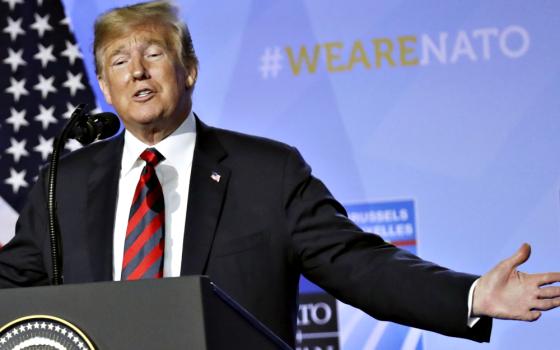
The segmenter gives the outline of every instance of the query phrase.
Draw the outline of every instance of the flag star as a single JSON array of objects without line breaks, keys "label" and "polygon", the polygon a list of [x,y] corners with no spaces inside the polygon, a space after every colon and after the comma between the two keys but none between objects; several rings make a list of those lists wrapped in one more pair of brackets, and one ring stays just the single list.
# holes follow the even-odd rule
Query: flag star
[{"label": "flag star", "polygon": [[5,91],[14,95],[14,99],[17,103],[18,102],[21,95],[29,95],[29,93],[27,89],[25,89],[25,85],[26,79],[23,79],[19,81],[11,77],[10,78],[10,83],[11,83],[10,87],[6,88]]},{"label": "flag star", "polygon": [[[10,168],[10,177],[5,180],[4,183],[9,185],[12,186],[12,190],[14,194],[18,193],[19,189],[22,187],[28,187],[28,183],[25,179],[26,174],[26,170],[25,169],[20,172],[16,171],[14,168]],[[10,338],[8,333],[8,339]]]},{"label": "flag star", "polygon": [[67,109],[63,116],[66,119],[70,119],[76,107],[70,103],[68,102],[66,102],[66,105]]},{"label": "flag star", "polygon": [[67,72],[67,79],[63,84],[63,86],[69,89],[72,97],[74,96],[77,90],[85,89],[85,87],[81,81],[82,75],[84,74],[80,73],[79,73],[75,75],[71,72]]},{"label": "flag star", "polygon": [[10,11],[14,11],[13,10],[17,4],[22,4],[23,2],[23,0],[3,0],[1,1],[9,4]]},{"label": "flag star", "polygon": [[37,83],[34,87],[35,90],[41,91],[41,95],[44,100],[47,96],[50,91],[56,94],[57,90],[53,85],[54,80],[54,76],[47,78],[43,77],[42,73],[40,76],[39,74],[39,83]]},{"label": "flag star", "polygon": [[37,2],[39,6],[42,6],[43,2],[43,0],[38,0]]},{"label": "flag star", "polygon": [[5,153],[10,154],[14,157],[14,162],[18,163],[22,156],[28,156],[29,154],[25,147],[26,145],[27,140],[25,139],[18,141],[14,138],[10,138],[10,140],[11,146],[7,149],[6,149]]},{"label": "flag star", "polygon": [[22,126],[28,126],[29,124],[27,120],[25,119],[26,111],[24,108],[22,111],[17,111],[16,109],[12,108],[10,108],[11,116],[6,119],[6,123],[11,124],[15,132],[17,133]]},{"label": "flag star", "polygon": [[42,123],[43,130],[47,129],[51,123],[56,124],[57,123],[57,119],[53,116],[55,107],[54,106],[47,109],[43,105],[39,105],[40,112],[41,113],[36,116],[35,116],[34,120]]},{"label": "flag star", "polygon": [[48,14],[43,17],[37,14],[34,15],[35,21],[30,27],[33,29],[37,30],[38,34],[42,38],[45,32],[53,29],[51,25],[48,22],[50,15],[48,15]]},{"label": "flag star", "polygon": [[71,42],[67,41],[66,42],[66,49],[60,53],[62,56],[66,56],[72,65],[73,65],[76,59],[78,58],[82,59],[84,57],[83,56],[80,51],[77,44],[72,44]]},{"label": "flag star", "polygon": [[16,40],[17,36],[21,34],[21,35],[25,34],[25,32],[22,28],[21,26],[22,22],[22,18],[15,20],[9,17],[7,17],[8,22],[8,26],[6,26],[3,30],[4,33],[8,33],[10,36],[11,41],[12,41]]},{"label": "flag star", "polygon": [[67,149],[72,152],[76,150],[81,148],[82,146],[77,140],[73,139],[69,139],[66,143],[65,145],[65,149]]},{"label": "flag star", "polygon": [[54,45],[49,45],[51,46],[46,47],[41,44],[38,45],[39,50],[33,57],[36,59],[41,61],[41,65],[43,69],[46,65],[47,65],[49,61],[54,62],[56,62],[56,59],[52,52],[53,50]]},{"label": "flag star", "polygon": [[39,143],[32,149],[35,151],[41,153],[42,160],[45,161],[47,160],[49,155],[52,153],[54,138],[46,139],[41,135],[39,135],[38,140]]},{"label": "flag star", "polygon": [[16,52],[10,48],[8,48],[8,57],[3,60],[3,62],[10,65],[11,67],[12,72],[15,72],[18,68],[18,66],[22,66],[26,65],[26,62],[24,61],[22,57],[23,53],[23,48]]}]

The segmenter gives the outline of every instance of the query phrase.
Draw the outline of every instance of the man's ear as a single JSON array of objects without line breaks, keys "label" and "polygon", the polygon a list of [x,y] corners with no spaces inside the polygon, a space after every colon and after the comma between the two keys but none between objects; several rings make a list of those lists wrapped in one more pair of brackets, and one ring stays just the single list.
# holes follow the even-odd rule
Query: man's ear
[{"label": "man's ear", "polygon": [[194,80],[192,76],[190,75],[188,75],[186,81],[186,85],[187,89],[193,86],[194,84]]},{"label": "man's ear", "polygon": [[187,74],[186,81],[185,81],[187,89],[189,89],[193,87],[196,82],[197,76],[197,70],[195,67],[191,67],[193,68],[188,69],[186,73]]},{"label": "man's ear", "polygon": [[97,78],[98,83],[101,90],[107,103],[112,106],[112,102],[108,87],[105,81],[101,75],[98,75]]}]

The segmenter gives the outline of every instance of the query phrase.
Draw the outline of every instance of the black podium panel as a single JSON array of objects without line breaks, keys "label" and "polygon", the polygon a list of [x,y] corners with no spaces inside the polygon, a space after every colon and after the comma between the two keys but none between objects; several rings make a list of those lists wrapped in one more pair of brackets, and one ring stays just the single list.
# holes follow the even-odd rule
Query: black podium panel
[{"label": "black podium panel", "polygon": [[224,349],[290,349],[290,348],[209,281],[207,277],[193,276],[186,277],[124,282],[109,282],[42,287],[10,289],[0,291],[0,327],[19,318],[32,315],[48,315],[63,319],[76,326],[91,339],[97,349],[207,349],[211,350]]}]

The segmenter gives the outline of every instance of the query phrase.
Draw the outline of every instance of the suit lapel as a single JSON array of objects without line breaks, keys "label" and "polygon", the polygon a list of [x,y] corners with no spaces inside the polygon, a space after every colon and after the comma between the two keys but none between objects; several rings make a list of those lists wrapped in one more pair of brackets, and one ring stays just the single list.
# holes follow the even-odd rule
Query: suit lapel
[{"label": "suit lapel", "polygon": [[88,251],[92,252],[90,258],[94,267],[91,272],[94,281],[103,281],[112,280],[112,265],[113,235],[119,179],[124,141],[124,132],[115,139],[107,142],[104,149],[97,153],[92,160],[93,166],[88,177],[87,204],[87,230],[86,239],[88,243]]},{"label": "suit lapel", "polygon": [[223,201],[229,178],[230,170],[219,163],[227,155],[212,130],[197,119],[197,137],[191,173],[184,242],[183,247],[181,275],[204,274],[206,269],[208,258],[223,205]]}]

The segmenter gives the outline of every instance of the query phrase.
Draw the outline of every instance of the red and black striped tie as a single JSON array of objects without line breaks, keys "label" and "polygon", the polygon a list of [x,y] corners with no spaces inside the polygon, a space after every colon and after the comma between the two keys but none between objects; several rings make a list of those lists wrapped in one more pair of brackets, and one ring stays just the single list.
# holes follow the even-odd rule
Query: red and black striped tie
[{"label": "red and black striped tie", "polygon": [[140,156],[146,163],[136,188],[130,212],[125,241],[121,280],[131,280],[149,278],[163,278],[163,256],[165,243],[164,230],[165,217],[163,192],[155,171],[155,166],[165,158],[154,148],[147,148]]}]

